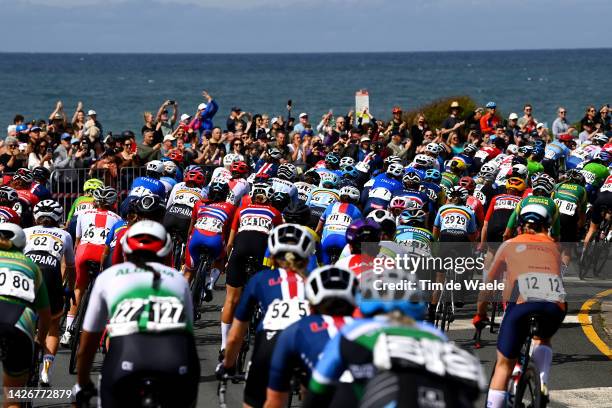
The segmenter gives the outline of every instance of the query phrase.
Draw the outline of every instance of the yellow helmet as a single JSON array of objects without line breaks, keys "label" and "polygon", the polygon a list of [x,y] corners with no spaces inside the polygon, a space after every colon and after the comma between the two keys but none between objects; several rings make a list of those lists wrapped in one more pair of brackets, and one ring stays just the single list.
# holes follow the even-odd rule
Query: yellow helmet
[{"label": "yellow helmet", "polygon": [[513,189],[519,192],[522,192],[526,190],[526,184],[524,180],[518,177],[512,177],[507,180],[505,186],[507,191],[508,190]]},{"label": "yellow helmet", "polygon": [[104,182],[99,179],[93,178],[86,181],[85,182],[83,186],[83,191],[86,192],[91,192],[99,188],[105,187],[104,186]]}]

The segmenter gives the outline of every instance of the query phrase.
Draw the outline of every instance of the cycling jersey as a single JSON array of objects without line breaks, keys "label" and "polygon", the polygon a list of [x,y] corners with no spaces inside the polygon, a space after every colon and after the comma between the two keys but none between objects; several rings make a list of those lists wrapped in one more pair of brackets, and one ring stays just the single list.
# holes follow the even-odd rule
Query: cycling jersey
[{"label": "cycling jersey", "polygon": [[476,152],[474,157],[475,161],[480,165],[487,161],[491,160],[497,156],[502,153],[501,150],[496,147],[492,146],[483,146],[480,150]]},{"label": "cycling jersey", "polygon": [[363,213],[366,214],[376,209],[386,209],[394,193],[402,188],[402,184],[399,180],[389,177],[385,172],[375,177],[365,185],[362,195],[365,199],[364,209]]},{"label": "cycling jersey", "polygon": [[41,201],[49,199],[53,198],[52,197],[52,195],[47,186],[38,182],[33,182],[31,186],[30,191]]},{"label": "cycling jersey", "polygon": [[292,182],[275,177],[276,178],[272,178],[272,187],[275,193],[278,192],[284,192],[288,194],[293,202],[297,202],[298,198],[298,191],[296,187]]},{"label": "cycling jersey", "polygon": [[395,239],[395,243],[405,246],[410,254],[415,254],[419,256],[431,256],[431,244],[434,240],[432,233],[427,229],[420,227],[405,225],[398,225],[396,230]]},{"label": "cycling jersey", "polygon": [[313,208],[313,207],[325,209],[331,204],[339,200],[339,190],[334,189],[320,188],[313,188],[310,193],[310,200],[306,203],[309,207]]},{"label": "cycling jersey", "polygon": [[608,167],[600,163],[594,162],[586,163],[581,171],[581,172],[585,178],[586,183],[597,187],[601,186],[606,179],[610,173]]},{"label": "cycling jersey", "polygon": [[556,161],[566,157],[570,152],[569,148],[559,141],[555,140],[547,144],[544,149],[544,159]]},{"label": "cycling jersey", "polygon": [[254,178],[257,177],[267,175],[269,178],[276,177],[279,165],[280,164],[274,163],[269,163],[262,160],[257,162],[255,169],[256,170]]},{"label": "cycling jersey", "polygon": [[476,232],[476,227],[475,216],[471,208],[463,205],[446,204],[439,209],[433,225],[440,230],[440,241],[444,241],[443,237],[446,236],[465,237]]},{"label": "cycling jersey", "polygon": [[473,196],[477,198],[481,203],[485,212],[487,211],[490,205],[491,199],[496,195],[500,193],[500,189],[496,184],[492,183],[488,183],[480,184],[480,183],[475,186]]},{"label": "cycling jersey", "polygon": [[162,198],[166,196],[166,190],[164,184],[160,180],[150,177],[144,176],[142,177],[137,177],[133,182],[130,190],[128,196],[129,198],[140,197],[146,195],[156,195]]},{"label": "cycling jersey", "polygon": [[188,187],[183,181],[175,185],[172,190],[166,204],[167,214],[173,214],[182,218],[185,217],[191,218],[191,214],[194,207],[197,202],[202,199],[202,188],[198,187]]},{"label": "cycling jersey", "polygon": [[232,177],[232,175],[231,171],[224,167],[218,167],[213,170],[213,172],[210,180],[223,181],[227,183]]},{"label": "cycling jersey", "polygon": [[317,314],[303,317],[285,329],[279,336],[275,346],[270,365],[270,376],[267,388],[280,392],[285,392],[289,391],[294,370],[299,367],[300,373],[306,373],[306,381],[310,378],[311,373],[328,341],[335,336],[344,325],[352,321],[351,317],[321,315]]},{"label": "cycling jersey", "polygon": [[172,190],[174,186],[178,183],[176,179],[169,177],[164,176],[160,178],[160,180],[165,188],[165,195],[162,197],[166,197]]},{"label": "cycling jersey", "polygon": [[126,262],[108,268],[98,276],[93,287],[83,325],[83,330],[91,332],[102,332],[106,327],[109,337],[127,336],[139,333],[157,333],[169,331],[182,331],[193,332],[193,309],[189,286],[183,275],[174,269],[159,263],[148,262],[147,266],[161,273],[159,283],[153,286],[153,273],[138,267],[132,263]]},{"label": "cycling jersey", "polygon": [[[104,261],[103,265],[104,269],[109,267],[114,264],[123,262],[123,255],[121,245],[117,246],[117,243],[120,242],[120,238],[127,229],[128,227],[126,220],[119,220],[112,226],[107,236],[105,241],[105,245],[109,250],[108,254]],[[115,257],[115,250],[122,252],[120,256],[119,255]]]},{"label": "cycling jersey", "polygon": [[528,175],[531,176],[536,173],[544,172],[544,167],[540,162],[529,159],[527,159],[527,165]]},{"label": "cycling jersey", "polygon": [[553,200],[557,205],[560,214],[563,215],[572,217],[582,214],[586,211],[587,197],[586,189],[580,185],[573,183],[566,183],[568,182],[558,184],[553,192],[552,196]]},{"label": "cycling jersey", "polygon": [[304,182],[296,182],[295,185],[298,191],[298,198],[301,202],[305,203],[309,201],[310,199],[310,195],[311,191],[316,187],[312,184],[311,184]]},{"label": "cycling jersey", "polygon": [[71,222],[72,218],[77,216],[89,210],[94,209],[94,200],[92,196],[79,196],[73,203],[69,212],[67,216],[67,222]]},{"label": "cycling jersey", "polygon": [[346,256],[343,251],[339,260],[335,264],[336,266],[347,269],[351,270],[358,278],[361,273],[371,270],[374,266],[374,259],[376,259],[371,256],[366,254],[357,254],[351,255],[350,252]]},{"label": "cycling jersey", "polygon": [[238,210],[236,217],[234,217],[231,228],[238,233],[249,231],[267,234],[277,225],[282,224],[282,218],[279,212],[273,207],[269,205],[251,204],[246,207],[243,207]]},{"label": "cycling jersey", "polygon": [[477,224],[480,226],[483,224],[485,216],[484,209],[484,208],[480,200],[473,196],[468,196],[466,203],[467,206],[472,209],[476,217]]},{"label": "cycling jersey", "polygon": [[442,176],[440,183],[440,184],[444,189],[448,190],[454,186],[458,184],[460,177],[450,172],[444,172],[440,175]]},{"label": "cycling jersey", "polygon": [[12,208],[4,206],[0,206],[0,223],[6,223],[4,222],[17,224],[19,225],[21,221],[20,222],[21,218],[20,215]]},{"label": "cycling jersey", "polygon": [[330,251],[335,248],[339,254],[342,249],[346,244],[346,232],[351,223],[362,218],[361,211],[355,205],[348,203],[336,202],[328,206],[320,218],[320,222],[324,223],[321,240],[323,251],[322,255],[323,263],[326,264],[330,262]]},{"label": "cycling jersey", "polygon": [[246,179],[238,178],[229,180],[228,184],[230,191],[228,197],[226,201],[236,206],[240,205],[242,199],[247,196],[250,190],[250,186]]},{"label": "cycling jersey", "polygon": [[604,209],[608,210],[612,209],[612,175],[607,177],[603,184],[595,201],[594,201],[591,213],[591,222],[596,224],[600,224],[603,220],[603,213],[602,213]]},{"label": "cycling jersey", "polygon": [[492,242],[502,242],[503,234],[509,219],[518,204],[521,200],[520,196],[508,194],[500,194],[493,197],[484,220],[488,222],[487,230],[487,241]]},{"label": "cycling jersey", "polygon": [[393,194],[393,198],[398,197],[404,197],[406,204],[406,208],[411,208],[414,204],[414,206],[422,208],[428,212],[432,212],[434,208],[433,209],[433,204],[428,195],[424,192],[416,190],[408,189],[402,189],[397,191]]},{"label": "cycling jersey", "polygon": [[514,211],[511,215],[508,221],[507,228],[513,230],[517,227],[518,221],[518,216],[523,208],[529,205],[540,205],[544,207],[551,218],[551,228],[550,233],[552,237],[559,237],[560,233],[560,226],[559,211],[554,201],[550,197],[544,196],[537,196],[531,195],[521,200],[517,205]]}]

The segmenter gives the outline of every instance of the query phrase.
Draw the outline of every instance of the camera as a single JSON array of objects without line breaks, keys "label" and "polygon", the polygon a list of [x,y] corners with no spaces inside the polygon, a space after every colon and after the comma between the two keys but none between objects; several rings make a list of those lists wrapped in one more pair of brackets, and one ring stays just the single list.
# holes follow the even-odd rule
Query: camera
[{"label": "camera", "polygon": [[168,103],[168,105],[175,105],[176,102],[173,100],[169,100]]}]

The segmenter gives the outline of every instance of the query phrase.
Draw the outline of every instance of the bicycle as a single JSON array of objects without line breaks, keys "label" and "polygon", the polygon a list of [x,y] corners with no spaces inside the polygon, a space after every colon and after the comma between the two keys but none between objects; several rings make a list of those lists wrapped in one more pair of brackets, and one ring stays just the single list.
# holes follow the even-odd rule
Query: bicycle
[{"label": "bicycle", "polygon": [[[35,343],[32,364],[30,367],[29,375],[28,379],[26,383],[26,387],[31,388],[38,388],[40,384],[40,372],[39,368],[43,361],[43,347],[37,343]],[[28,408],[33,407],[33,401],[27,401],[23,403],[23,407]]]},{"label": "bicycle", "polygon": [[71,335],[70,344],[69,374],[76,374],[76,368],[77,356],[80,343],[80,336],[89,300],[95,279],[100,270],[100,264],[99,262],[88,260],[86,263],[89,279],[89,283],[81,299],[74,322],[70,330]]},{"label": "bicycle", "polygon": [[512,376],[508,385],[508,406],[518,408],[545,408],[548,402],[548,396],[543,392],[540,377],[540,373],[533,363],[530,358],[532,339],[539,334],[540,321],[545,318],[537,314],[533,314],[529,316],[529,331],[519,358],[520,364],[520,371]]},{"label": "bicycle", "polygon": [[185,243],[183,238],[181,234],[174,230],[171,234],[171,238],[174,243],[174,246],[172,252],[173,261],[173,265],[176,270],[180,270],[182,265],[182,261],[184,256],[185,250]]},{"label": "bicycle", "polygon": [[[209,302],[212,298],[212,292],[206,291],[207,280],[212,266],[212,258],[207,249],[203,249],[195,277],[193,279],[191,286],[192,295],[194,311],[194,320],[199,320],[201,317],[200,309],[202,302],[203,297],[205,302]],[[202,292],[206,292],[204,297]]]},{"label": "bicycle", "polygon": [[597,232],[593,237],[593,241],[588,243],[581,256],[579,267],[579,278],[583,281],[589,271],[592,271],[594,277],[599,277],[608,260],[609,254],[609,243],[612,242],[612,212],[608,211],[605,215],[604,219],[599,225]]}]

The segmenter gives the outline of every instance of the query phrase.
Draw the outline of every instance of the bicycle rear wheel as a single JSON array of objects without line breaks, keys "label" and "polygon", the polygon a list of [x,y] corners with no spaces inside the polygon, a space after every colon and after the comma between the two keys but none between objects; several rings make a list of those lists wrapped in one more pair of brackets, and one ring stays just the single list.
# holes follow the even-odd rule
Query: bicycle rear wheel
[{"label": "bicycle rear wheel", "polygon": [[202,255],[197,271],[192,283],[192,298],[194,310],[194,319],[197,315],[197,321],[199,318],[199,311],[201,306],[202,300],[202,293],[206,284],[207,269],[209,262],[208,255]]},{"label": "bicycle rear wheel", "polygon": [[547,398],[543,395],[539,373],[533,364],[531,362],[525,371],[521,376],[517,385],[515,394],[513,407],[518,408],[545,408],[547,403]]},{"label": "bicycle rear wheel", "polygon": [[81,301],[77,310],[77,315],[75,321],[73,322],[72,335],[70,343],[70,350],[71,350],[69,362],[69,374],[76,374],[76,368],[77,358],[80,342],[80,336],[85,315],[90,295],[90,287],[88,287],[85,294],[81,299]]}]

